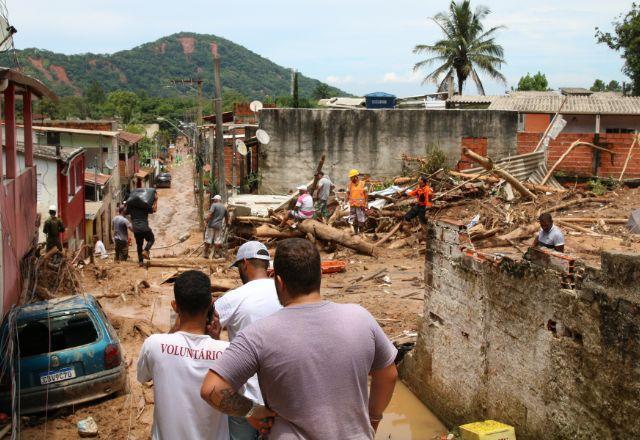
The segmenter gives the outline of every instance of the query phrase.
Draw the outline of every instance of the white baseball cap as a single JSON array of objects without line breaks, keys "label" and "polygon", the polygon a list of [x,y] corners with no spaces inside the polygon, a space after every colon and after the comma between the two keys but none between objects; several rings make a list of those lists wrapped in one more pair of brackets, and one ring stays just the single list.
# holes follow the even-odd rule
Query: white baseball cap
[{"label": "white baseball cap", "polygon": [[211,198],[216,201],[222,200],[222,197],[220,195],[216,195]]},{"label": "white baseball cap", "polygon": [[256,241],[249,241],[240,246],[237,252],[235,260],[230,267],[235,267],[237,263],[245,259],[260,259],[268,261],[270,260],[270,256],[267,247],[263,243]]},{"label": "white baseball cap", "polygon": [[57,212],[57,206],[55,205],[50,205],[49,207],[49,211],[53,211]]},{"label": "white baseball cap", "polygon": [[299,185],[297,188],[297,190],[302,190],[307,191],[307,186],[305,185]]}]

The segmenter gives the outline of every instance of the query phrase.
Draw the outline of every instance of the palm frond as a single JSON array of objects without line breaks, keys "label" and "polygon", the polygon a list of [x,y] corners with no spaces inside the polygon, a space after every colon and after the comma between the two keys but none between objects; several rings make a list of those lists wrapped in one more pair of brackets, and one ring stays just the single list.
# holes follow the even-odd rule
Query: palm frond
[{"label": "palm frond", "polygon": [[482,83],[480,78],[475,69],[472,69],[471,74],[470,76],[476,85],[479,94],[484,96],[485,95],[485,91]]}]

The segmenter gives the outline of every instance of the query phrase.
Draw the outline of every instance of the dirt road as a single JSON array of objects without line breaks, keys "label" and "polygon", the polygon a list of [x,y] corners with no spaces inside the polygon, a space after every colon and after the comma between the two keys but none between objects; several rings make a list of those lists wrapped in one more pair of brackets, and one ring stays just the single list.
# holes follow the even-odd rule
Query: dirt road
[{"label": "dirt road", "polygon": [[[172,284],[161,284],[174,270],[167,268],[139,268],[134,261],[117,264],[110,260],[98,262],[99,267],[87,267],[81,275],[85,291],[100,297],[100,302],[117,330],[129,368],[130,394],[118,396],[33,418],[30,422],[34,425],[23,429],[22,438],[31,439],[55,438],[62,439],[78,438],[76,422],[89,416],[94,418],[99,428],[99,439],[149,439],[153,415],[153,389],[138,383],[136,379],[136,366],[139,350],[148,332],[168,331],[171,313]],[[325,276],[323,280],[323,295],[332,301],[360,303],[372,313],[390,337],[417,330],[417,320],[423,309],[423,257],[417,248],[391,251],[382,260],[358,255],[347,249],[330,255],[324,254],[323,259],[336,258],[349,261],[347,272]],[[158,211],[151,218],[150,223],[156,236],[156,244],[152,252],[152,258],[164,255],[184,255],[195,249],[202,242],[193,195],[192,163],[185,162],[171,170],[173,178],[172,188],[159,190]],[[421,423],[427,427],[421,433],[442,432],[442,427],[425,408],[418,415],[408,416],[403,410],[396,414],[396,419],[380,429],[385,438],[410,438],[405,435],[392,435],[400,419],[414,428]],[[212,269],[212,277],[240,282],[236,270],[228,270],[228,263],[223,263]],[[358,284],[355,280],[384,268],[388,269],[387,277]],[[191,232],[190,238],[185,242],[170,248],[160,249],[175,243],[184,232]],[[400,392],[394,399],[402,400],[394,405],[402,407],[405,396]],[[145,289],[138,284],[145,279],[151,287]],[[411,401],[409,406],[415,410],[418,403]],[[422,417],[426,419],[415,421],[412,417]]]}]

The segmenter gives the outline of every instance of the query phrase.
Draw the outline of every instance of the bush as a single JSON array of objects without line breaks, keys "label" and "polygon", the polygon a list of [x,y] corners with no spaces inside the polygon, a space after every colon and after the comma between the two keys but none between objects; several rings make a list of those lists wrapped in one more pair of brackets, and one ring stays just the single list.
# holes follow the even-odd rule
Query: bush
[{"label": "bush", "polygon": [[425,174],[432,174],[442,168],[446,171],[448,169],[447,164],[447,158],[445,154],[438,146],[433,144],[429,144],[426,148],[426,163],[421,164],[420,171]]},{"label": "bush", "polygon": [[604,194],[607,190],[607,186],[600,180],[596,179],[591,179],[593,180],[589,180],[588,185],[590,191],[599,196]]}]

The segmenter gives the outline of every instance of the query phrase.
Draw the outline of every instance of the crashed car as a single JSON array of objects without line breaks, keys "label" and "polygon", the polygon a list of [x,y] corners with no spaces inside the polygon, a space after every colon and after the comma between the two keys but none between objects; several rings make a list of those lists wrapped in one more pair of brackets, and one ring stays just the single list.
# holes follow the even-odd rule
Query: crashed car
[{"label": "crashed car", "polygon": [[155,178],[155,187],[158,188],[170,188],[171,186],[172,175],[169,173],[164,172],[164,173],[157,174],[159,175]]},{"label": "crashed car", "polygon": [[[20,396],[20,414],[36,413],[90,401],[116,393],[126,391],[128,383],[126,369],[119,340],[116,333],[97,300],[92,295],[74,295],[26,305],[19,308],[15,322],[17,341],[14,336],[14,355],[20,360],[15,364],[19,374]],[[5,369],[0,385],[0,411],[11,414],[11,379],[9,370]],[[2,353],[5,354],[9,335],[8,323],[6,318],[1,329]]]}]

